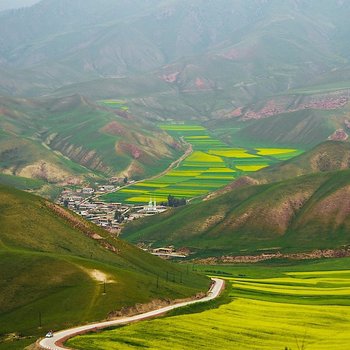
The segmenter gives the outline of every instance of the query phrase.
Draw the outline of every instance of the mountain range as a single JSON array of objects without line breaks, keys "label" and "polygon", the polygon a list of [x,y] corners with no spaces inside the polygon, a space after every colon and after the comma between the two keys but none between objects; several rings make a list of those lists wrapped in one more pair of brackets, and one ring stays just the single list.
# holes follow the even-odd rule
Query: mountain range
[{"label": "mountain range", "polygon": [[[142,89],[142,95],[150,106],[160,102],[163,94],[168,92],[171,96],[179,95],[179,104],[173,113],[177,115],[189,108],[196,116],[209,116],[222,109],[232,109],[281,92],[311,84],[347,66],[349,49],[347,18],[350,9],[348,2],[340,1],[333,4],[328,1],[304,1],[222,0],[218,2],[198,0],[188,3],[182,0],[170,1],[158,0],[138,1],[104,0],[97,3],[93,1],[44,0],[34,6],[2,14],[0,26],[0,67],[6,70],[7,76],[0,81],[1,91],[11,94],[35,95],[55,90],[71,84],[84,83],[89,86],[91,80],[102,79],[99,83],[119,87],[125,77],[136,80],[150,80],[162,87],[160,96]],[[88,93],[98,97],[103,93],[100,89],[94,89]],[[83,85],[67,87],[70,91],[79,88],[90,90]],[[200,108],[201,103],[206,101],[208,94],[211,98],[210,104]],[[20,73],[21,79],[14,78]],[[139,100],[134,103],[139,106]]]}]

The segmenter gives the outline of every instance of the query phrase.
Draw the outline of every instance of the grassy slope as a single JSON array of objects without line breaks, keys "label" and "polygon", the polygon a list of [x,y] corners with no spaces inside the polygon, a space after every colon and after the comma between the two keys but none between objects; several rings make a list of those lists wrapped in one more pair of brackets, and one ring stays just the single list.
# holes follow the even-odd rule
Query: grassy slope
[{"label": "grassy slope", "polygon": [[348,113],[348,106],[346,109],[332,110],[318,110],[308,109],[295,112],[284,113],[271,117],[258,120],[251,120],[244,122],[234,119],[226,121],[210,122],[209,127],[213,129],[213,132],[230,144],[237,146],[255,146],[259,144],[294,147],[309,149],[324,141],[338,129],[344,127],[343,121]]},{"label": "grassy slope", "polygon": [[68,344],[78,349],[121,349],[138,348],[167,349],[170,342],[174,349],[182,349],[190,346],[197,349],[207,349],[213,338],[217,347],[224,349],[283,349],[287,347],[293,349],[301,348],[303,341],[306,349],[345,349],[349,341],[350,300],[347,291],[349,290],[348,269],[350,258],[317,262],[305,262],[283,266],[267,264],[255,266],[196,266],[206,273],[218,275],[218,269],[227,280],[230,287],[223,297],[224,305],[213,307],[207,306],[207,310],[185,309],[183,315],[142,322],[97,334],[92,334],[74,338]]},{"label": "grassy slope", "polygon": [[45,98],[38,100],[29,100],[4,98],[0,99],[1,108],[0,115],[1,141],[0,166],[13,174],[30,176],[28,166],[35,164],[43,160],[48,164],[56,167],[55,172],[60,179],[70,175],[81,176],[90,176],[94,173],[100,175],[132,172],[136,176],[143,176],[156,173],[164,168],[179,155],[179,151],[174,146],[174,140],[156,127],[129,116],[125,118],[118,116],[114,111],[98,106],[79,96],[75,95],[62,98]]},{"label": "grassy slope", "polygon": [[252,175],[253,178],[261,183],[280,181],[293,178],[299,176],[319,172],[323,172],[348,169],[350,166],[350,144],[345,142],[327,141],[316,146],[310,150],[296,157],[265,169]]},{"label": "grassy slope", "polygon": [[17,188],[23,190],[37,190],[41,188],[45,183],[45,181],[26,178],[15,176],[3,174],[0,174],[0,182],[3,186],[4,185]]},{"label": "grassy slope", "polygon": [[[309,152],[274,168],[261,171],[255,175],[260,182],[279,181],[265,184],[234,189],[211,200],[181,208],[172,213],[168,213],[129,225],[124,232],[124,237],[132,242],[141,241],[153,242],[157,245],[173,243],[178,246],[188,246],[204,255],[229,254],[244,254],[267,248],[278,247],[284,251],[305,251],[318,248],[338,247],[349,243],[348,228],[350,224],[347,214],[348,210],[349,170],[326,172],[332,169],[347,169],[349,165],[349,145],[340,143],[328,142]],[[288,173],[292,178],[288,180]],[[317,171],[325,171],[312,174]],[[304,174],[310,175],[298,176]]]},{"label": "grassy slope", "polygon": [[[109,237],[106,232],[90,224],[86,224],[89,229],[105,238],[103,242],[107,242],[117,249],[116,253],[107,250],[98,242],[87,237],[73,226],[83,222],[80,218],[72,214],[70,219],[73,223],[56,215],[46,204],[45,200],[29,194],[1,186],[0,191],[0,220],[1,224],[0,243],[0,322],[1,335],[16,331],[26,336],[43,334],[47,329],[56,329],[86,322],[105,318],[109,312],[139,303],[144,303],[156,298],[176,298],[187,297],[207,288],[208,282],[206,278],[192,273],[188,273],[181,267],[156,258],[118,239]],[[89,275],[95,269],[105,274],[107,295],[103,295],[103,281],[97,281]],[[166,282],[167,273],[175,277],[175,282]],[[39,330],[39,311],[42,316],[43,330]],[[7,349],[9,345],[0,343],[0,349]],[[183,283],[179,283],[181,272],[183,276]],[[159,275],[159,289],[155,282]],[[31,338],[24,343],[34,342]],[[23,342],[18,342],[18,349]]]}]

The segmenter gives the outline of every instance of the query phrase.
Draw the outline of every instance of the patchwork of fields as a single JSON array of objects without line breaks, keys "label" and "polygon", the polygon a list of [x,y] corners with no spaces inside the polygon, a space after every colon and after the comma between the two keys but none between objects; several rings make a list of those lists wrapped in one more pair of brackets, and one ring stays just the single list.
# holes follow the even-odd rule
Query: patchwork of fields
[{"label": "patchwork of fields", "polygon": [[166,124],[159,126],[176,138],[180,138],[192,145],[193,153],[189,156],[177,167],[170,171],[165,175],[155,179],[143,181],[108,195],[103,198],[107,201],[114,201],[134,204],[147,203],[151,197],[155,199],[159,202],[167,200],[168,195],[172,195],[176,197],[189,199],[205,195],[231,182],[237,177],[249,172],[257,171],[279,161],[293,157],[301,152],[295,149],[267,148],[246,149],[244,148],[231,148],[219,140],[212,137],[207,129],[199,125],[183,125]]},{"label": "patchwork of fields", "polygon": [[[106,349],[169,349],[170,345],[172,349],[209,349],[213,343],[217,349],[262,350],[304,349],[309,350],[347,349],[350,342],[350,270],[332,271],[288,272],[274,278],[275,271],[265,278],[250,278],[246,276],[242,278],[229,277],[227,281],[231,286],[229,293],[229,302],[217,308],[198,313],[180,315],[142,322],[97,334],[93,334],[72,339],[68,344],[77,349],[93,350]],[[266,275],[265,268],[262,274]]]}]

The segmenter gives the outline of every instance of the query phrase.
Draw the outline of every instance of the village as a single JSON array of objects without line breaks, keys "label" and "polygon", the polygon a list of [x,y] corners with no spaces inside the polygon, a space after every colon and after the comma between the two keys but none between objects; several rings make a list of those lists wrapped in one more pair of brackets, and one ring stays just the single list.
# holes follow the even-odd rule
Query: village
[{"label": "village", "polygon": [[[60,205],[67,208],[91,222],[101,227],[117,237],[120,235],[123,227],[126,223],[132,221],[148,216],[156,215],[164,212],[170,208],[163,205],[158,205],[155,199],[151,198],[148,204],[142,205],[133,205],[121,203],[111,203],[102,201],[100,196],[120,190],[121,186],[113,184],[103,185],[95,184],[94,188],[91,186],[71,188],[64,188],[56,201]],[[175,258],[186,258],[190,253],[185,250],[178,251],[173,247],[166,247],[154,248],[150,245],[142,245],[138,247],[164,259]]]}]

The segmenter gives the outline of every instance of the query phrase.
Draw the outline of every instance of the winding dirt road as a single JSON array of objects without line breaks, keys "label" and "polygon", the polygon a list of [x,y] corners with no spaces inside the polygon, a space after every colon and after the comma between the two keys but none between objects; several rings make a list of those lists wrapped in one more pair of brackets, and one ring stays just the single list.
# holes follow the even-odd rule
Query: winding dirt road
[{"label": "winding dirt road", "polygon": [[177,308],[201,302],[211,301],[219,296],[224,286],[224,280],[215,278],[213,278],[213,283],[206,296],[200,299],[189,301],[167,306],[162,308],[134,316],[122,318],[115,320],[101,322],[73,328],[57,332],[52,338],[45,338],[39,341],[40,348],[50,350],[67,350],[68,348],[64,347],[63,343],[74,336],[92,331],[109,327],[133,322],[155,317]]}]

